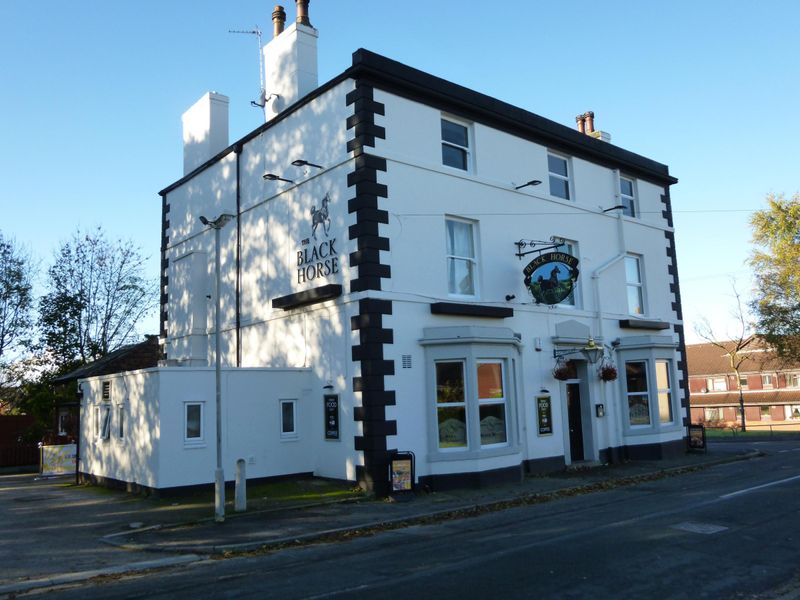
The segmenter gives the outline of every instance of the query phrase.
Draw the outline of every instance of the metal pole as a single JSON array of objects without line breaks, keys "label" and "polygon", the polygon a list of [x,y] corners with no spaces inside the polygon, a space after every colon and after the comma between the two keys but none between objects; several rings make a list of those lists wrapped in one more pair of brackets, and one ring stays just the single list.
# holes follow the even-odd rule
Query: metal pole
[{"label": "metal pole", "polygon": [[221,420],[222,416],[221,405],[221,360],[220,319],[221,305],[220,291],[221,287],[220,262],[220,227],[215,227],[215,267],[216,289],[215,326],[215,373],[216,395],[216,459],[215,482],[215,522],[225,522],[225,482],[222,464],[222,433]]}]

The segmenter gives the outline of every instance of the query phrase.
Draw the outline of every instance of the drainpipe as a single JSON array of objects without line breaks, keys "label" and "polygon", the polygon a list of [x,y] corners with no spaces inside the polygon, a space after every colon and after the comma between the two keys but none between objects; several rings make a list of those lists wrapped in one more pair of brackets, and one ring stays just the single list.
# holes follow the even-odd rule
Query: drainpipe
[{"label": "drainpipe", "polygon": [[234,151],[236,155],[236,247],[235,268],[236,272],[235,289],[235,325],[236,347],[236,366],[241,368],[242,356],[241,331],[241,172],[240,168],[242,145],[237,143],[234,147]]},{"label": "drainpipe", "polygon": [[[624,260],[626,256],[626,248],[624,234],[622,214],[621,207],[617,212],[618,254],[613,257],[595,269],[591,275],[597,322],[597,338],[603,340],[604,329],[601,296],[599,290],[599,281],[601,274],[611,267]],[[603,382],[600,389],[602,403],[607,406],[605,387],[607,386]],[[610,425],[607,420],[606,427],[607,441],[610,447],[611,437]],[[615,206],[619,205],[620,197],[618,188],[615,192]],[[619,174],[617,170],[613,170],[615,182],[619,182]],[[621,419],[621,412],[618,418]]]}]

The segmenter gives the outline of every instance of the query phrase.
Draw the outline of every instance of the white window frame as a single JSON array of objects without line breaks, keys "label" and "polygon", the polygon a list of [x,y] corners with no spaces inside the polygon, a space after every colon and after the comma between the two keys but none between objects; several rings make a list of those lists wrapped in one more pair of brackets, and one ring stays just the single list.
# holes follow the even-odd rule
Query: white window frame
[{"label": "white window frame", "polygon": [[[185,401],[183,404],[183,437],[184,445],[189,446],[205,445],[205,434],[206,430],[205,423],[205,402],[201,401]],[[195,437],[188,437],[188,427],[189,423],[188,418],[188,412],[189,408],[194,406],[198,406],[200,410],[199,421],[199,436]]]},{"label": "white window frame", "polygon": [[[574,309],[579,309],[583,307],[580,291],[580,278],[574,282],[572,294],[557,305],[559,308]],[[563,252],[579,260],[580,260],[579,251],[579,245],[577,241],[560,238],[562,246],[553,251]],[[571,299],[572,303],[568,303],[569,299]]]},{"label": "white window frame", "polygon": [[[625,255],[624,263],[624,267],[626,286],[626,301],[628,314],[639,316],[643,316],[647,314],[646,305],[646,299],[644,275],[643,262],[643,257],[638,254],[629,253]],[[638,281],[632,281],[629,277],[628,260],[636,261],[638,276]],[[639,301],[641,312],[636,312],[630,301],[630,296],[631,290],[636,290]]]},{"label": "white window frame", "polygon": [[[508,420],[508,410],[507,391],[508,387],[506,373],[505,361],[501,359],[481,359],[474,362],[476,384],[478,380],[478,370],[481,365],[490,365],[495,364],[500,365],[501,381],[503,392],[502,397],[496,398],[480,398],[479,385],[476,385],[475,393],[478,416],[479,430],[479,436],[482,437],[480,429],[481,420],[480,415],[481,408],[485,406],[491,406],[502,405],[504,412],[505,441],[496,443],[484,444],[482,439],[478,440],[479,444],[482,449],[508,446],[509,441]],[[469,410],[466,415],[469,419]]]},{"label": "white window frame", "polygon": [[787,387],[792,388],[796,388],[800,387],[800,373],[789,373],[786,377]]},{"label": "white window frame", "polygon": [[[671,361],[663,359],[655,359],[654,364],[656,391],[659,421],[660,424],[671,424],[675,422],[675,415],[676,415],[674,403],[672,397],[672,390],[673,386]],[[665,364],[664,371],[666,375],[666,387],[661,387],[661,383],[658,379],[658,368],[659,364]],[[662,412],[664,408],[664,404],[661,400],[666,396],[666,405],[668,409],[668,413],[670,418],[665,420]]]},{"label": "white window frame", "polygon": [[[279,402],[279,417],[278,421],[279,427],[279,435],[282,440],[295,440],[299,438],[297,426],[298,408],[298,403],[297,399],[281,399]],[[291,406],[292,414],[292,423],[293,429],[290,431],[284,431],[284,406],[287,405]]]},{"label": "white window frame", "polygon": [[94,406],[94,417],[93,421],[94,439],[100,439],[100,404]]},{"label": "white window frame", "polygon": [[707,377],[706,380],[706,389],[710,392],[728,391],[727,381],[727,377]]},{"label": "white window frame", "polygon": [[[522,387],[520,369],[520,341],[514,337],[495,339],[490,343],[483,342],[476,335],[482,327],[427,327],[420,344],[425,347],[426,375],[428,394],[428,460],[432,462],[480,459],[521,453],[519,415],[520,391]],[[464,401],[467,447],[440,448],[438,408],[443,405],[438,402],[436,368],[437,363],[461,363],[464,376]],[[506,443],[481,445],[480,424],[480,403],[478,397],[478,364],[498,362],[502,364],[506,438]]]},{"label": "white window frame", "polygon": [[771,374],[761,374],[762,389],[773,389],[775,386],[775,377]]},{"label": "white window frame", "polygon": [[[471,441],[470,430],[470,412],[468,400],[469,395],[468,378],[469,377],[466,360],[462,358],[436,360],[433,364],[434,380],[434,401],[436,414],[435,419],[437,427],[436,445],[439,452],[465,452],[469,450]],[[439,422],[439,409],[454,408],[460,408],[463,407],[465,416],[466,438],[465,446],[443,447],[438,434]],[[438,402],[438,392],[437,365],[446,363],[461,365],[461,371],[463,379],[462,384],[464,394],[462,399],[457,402]]]},{"label": "white window frame", "polygon": [[110,403],[105,402],[99,406],[100,416],[100,427],[98,439],[102,440],[106,440],[110,439],[112,416],[112,407]]},{"label": "white window frame", "polygon": [[[447,168],[460,172],[469,173],[473,173],[473,156],[472,149],[473,141],[472,124],[463,120],[446,115],[441,115],[440,122],[440,129],[441,145],[443,150],[442,155],[442,165]],[[463,146],[454,142],[446,140],[444,138],[441,125],[445,121],[462,127],[466,130],[467,146]],[[446,164],[444,160],[444,146],[452,147],[464,152],[465,158],[466,168],[463,168]]]},{"label": "white window frame", "polygon": [[[642,348],[618,349],[619,360],[622,367],[622,372],[619,378],[625,413],[624,418],[624,431],[630,435],[643,435],[676,431],[682,429],[682,417],[684,413],[679,401],[680,395],[680,388],[674,382],[678,381],[675,362],[674,347],[656,346]],[[627,384],[626,365],[633,362],[637,363],[644,362],[647,381],[647,391],[649,424],[631,424],[630,419],[629,396],[643,396],[643,392],[628,393]],[[656,366],[659,361],[665,363],[669,380],[668,399],[671,409],[672,421],[661,421],[660,415],[661,411],[659,392],[665,392],[667,388],[659,389]]]},{"label": "white window frame", "polygon": [[[478,224],[476,221],[450,216],[445,216],[445,246],[446,266],[447,286],[448,296],[452,297],[473,299],[479,297],[480,284],[479,281],[479,266],[478,257],[479,253],[478,238]],[[472,249],[472,256],[463,256],[449,253],[449,229],[448,222],[459,223],[469,226],[471,235]],[[450,287],[451,277],[451,265],[457,261],[462,261],[470,264],[472,272],[472,281],[473,287],[472,294],[462,294],[455,291]]]},{"label": "white window frame", "polygon": [[[624,379],[625,385],[625,390],[627,422],[628,426],[633,429],[638,428],[651,428],[654,422],[653,415],[653,404],[650,392],[652,387],[648,361],[647,359],[638,359],[626,360],[624,364],[625,366],[625,375]],[[645,391],[629,391],[627,379],[627,365],[636,363],[644,365]],[[631,400],[635,398],[644,398],[647,406],[647,423],[632,423],[630,414],[631,410]]]},{"label": "white window frame", "polygon": [[[553,152],[548,151],[547,155],[548,181],[548,192],[552,197],[568,201],[574,201],[574,192],[572,182],[572,167],[570,157]],[[565,176],[559,173],[550,170],[550,157],[564,161],[566,167],[567,175]],[[567,198],[553,193],[552,179],[555,179],[566,182]]]},{"label": "white window frame", "polygon": [[117,437],[120,441],[125,439],[125,416],[124,405],[120,403],[116,405],[117,412],[117,424],[116,429],[117,433]]},{"label": "white window frame", "polygon": [[67,427],[64,427],[64,421],[70,417],[70,412],[68,408],[60,407],[58,411],[58,436],[64,436],[68,435]]},{"label": "white window frame", "polygon": [[[618,190],[620,202],[619,202],[623,207],[623,215],[633,218],[637,218],[639,214],[638,210],[637,201],[638,194],[637,191],[637,180],[631,177],[619,173],[618,178]],[[624,193],[622,184],[623,180],[631,183],[631,195]]]},{"label": "white window frame", "polygon": [[[709,422],[719,422],[724,421],[724,411],[722,407],[705,407],[703,410],[704,421]],[[711,411],[716,412],[717,416],[715,419],[708,416],[713,413]]]}]

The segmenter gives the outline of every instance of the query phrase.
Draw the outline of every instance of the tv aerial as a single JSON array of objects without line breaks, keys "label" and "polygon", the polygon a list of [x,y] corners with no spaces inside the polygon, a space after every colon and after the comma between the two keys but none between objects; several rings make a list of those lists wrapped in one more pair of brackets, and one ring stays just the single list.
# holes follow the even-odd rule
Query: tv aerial
[{"label": "tv aerial", "polygon": [[256,35],[258,50],[259,69],[260,91],[257,99],[250,102],[251,106],[264,109],[267,99],[268,99],[265,88],[262,46],[262,32],[257,24],[253,30],[229,30],[228,33]]}]

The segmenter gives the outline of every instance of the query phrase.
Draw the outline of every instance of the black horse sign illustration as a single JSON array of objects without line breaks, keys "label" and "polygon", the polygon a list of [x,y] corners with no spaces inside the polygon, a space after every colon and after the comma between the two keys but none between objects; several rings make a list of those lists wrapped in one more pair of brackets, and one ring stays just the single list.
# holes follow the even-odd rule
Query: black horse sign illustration
[{"label": "black horse sign illustration", "polygon": [[329,195],[327,193],[322,201],[322,205],[318,210],[315,206],[310,209],[312,224],[312,237],[316,240],[316,231],[318,226],[322,224],[325,235],[328,236],[330,227],[330,221],[328,205],[330,201]]},{"label": "black horse sign illustration", "polygon": [[579,273],[577,266],[579,261],[571,255],[561,252],[551,252],[540,255],[528,264],[523,270],[525,276],[524,283],[531,293],[537,304],[546,304],[551,305],[561,303],[573,293],[575,284]]}]

